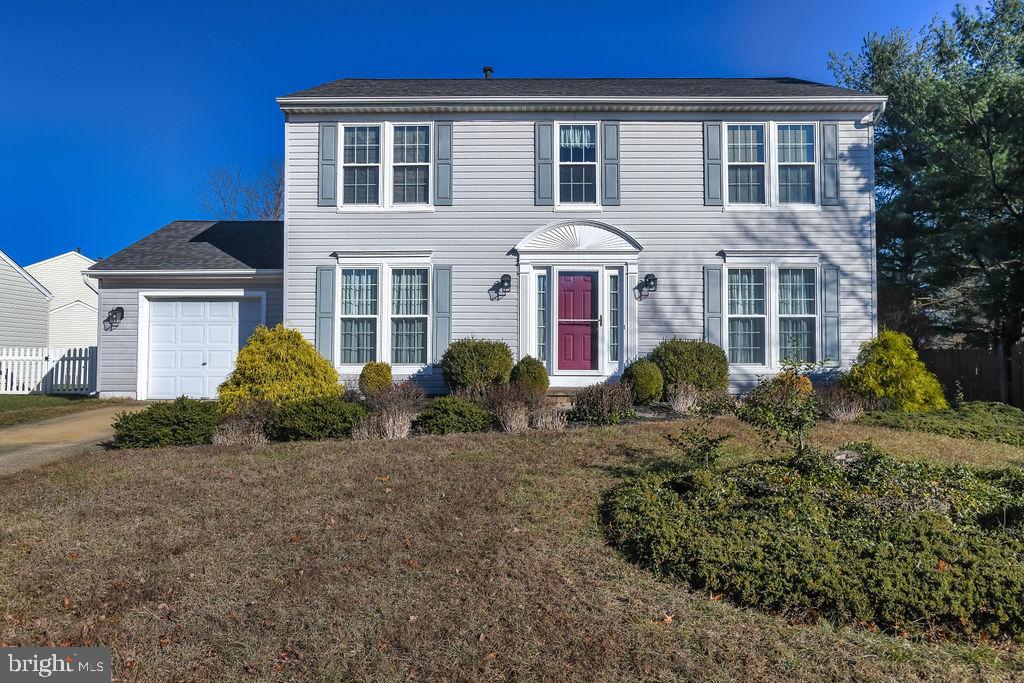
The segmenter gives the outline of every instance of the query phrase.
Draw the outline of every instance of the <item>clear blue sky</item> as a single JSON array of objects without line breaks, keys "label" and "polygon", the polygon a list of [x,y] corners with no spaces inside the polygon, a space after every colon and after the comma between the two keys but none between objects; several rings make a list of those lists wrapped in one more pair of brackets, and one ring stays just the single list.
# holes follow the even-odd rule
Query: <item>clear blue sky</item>
[{"label": "clear blue sky", "polygon": [[899,0],[752,2],[578,2],[542,1],[404,2],[292,1],[262,2],[4,2],[0,9],[0,188],[4,208],[0,222],[0,248],[23,265],[80,246],[88,256],[104,257],[174,219],[199,218],[194,194],[207,169],[233,161],[251,164],[282,155],[283,119],[273,98],[340,77],[479,77],[484,64],[495,66],[495,76],[793,76],[832,83],[826,67],[828,50],[856,50],[866,33],[924,26],[935,14],[948,15],[955,3],[939,0]]}]

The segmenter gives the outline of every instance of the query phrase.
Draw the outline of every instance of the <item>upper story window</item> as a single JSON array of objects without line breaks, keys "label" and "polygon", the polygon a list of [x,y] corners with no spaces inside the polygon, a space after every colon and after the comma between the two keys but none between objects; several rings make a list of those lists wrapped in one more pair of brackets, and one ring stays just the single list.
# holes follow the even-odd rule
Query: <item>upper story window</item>
[{"label": "upper story window", "polygon": [[347,205],[380,205],[381,126],[345,126],[343,138],[343,170],[342,179],[343,183],[342,202]]},{"label": "upper story window", "polygon": [[818,202],[816,187],[818,176],[817,124],[812,123],[769,122],[765,123],[725,123],[725,178],[727,205],[752,206],[816,206]]},{"label": "upper story window", "polygon": [[341,188],[339,208],[361,210],[398,207],[431,209],[432,124],[395,124],[386,122],[375,124],[341,124]]},{"label": "upper story window", "polygon": [[765,128],[763,124],[748,124],[736,125],[728,125],[728,196],[730,204],[766,204],[766,167]]},{"label": "upper story window", "polygon": [[778,195],[780,204],[815,204],[815,128],[813,124],[779,124],[777,129],[778,145]]},{"label": "upper story window", "polygon": [[402,125],[393,127],[393,204],[429,204],[430,136],[430,127],[426,125]]},{"label": "upper story window", "polygon": [[597,124],[560,124],[558,135],[558,200],[560,204],[597,204]]}]

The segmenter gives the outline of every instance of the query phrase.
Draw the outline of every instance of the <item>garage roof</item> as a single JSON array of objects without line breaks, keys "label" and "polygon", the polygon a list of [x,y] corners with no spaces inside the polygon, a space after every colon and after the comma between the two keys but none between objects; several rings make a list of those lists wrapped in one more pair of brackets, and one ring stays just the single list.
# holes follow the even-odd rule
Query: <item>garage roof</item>
[{"label": "garage roof", "polygon": [[202,221],[184,220],[172,222],[111,256],[92,265],[88,271],[137,271],[234,270],[246,271],[259,270],[279,270],[283,268],[283,221]]}]

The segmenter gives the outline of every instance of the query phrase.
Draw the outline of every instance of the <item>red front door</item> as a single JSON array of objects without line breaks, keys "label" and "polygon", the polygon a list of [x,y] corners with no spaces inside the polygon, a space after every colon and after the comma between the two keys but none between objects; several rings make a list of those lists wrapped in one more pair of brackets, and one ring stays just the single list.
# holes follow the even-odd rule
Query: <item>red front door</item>
[{"label": "red front door", "polygon": [[598,355],[597,351],[598,329],[597,279],[595,273],[560,273],[558,283],[558,370],[592,370],[597,368]]}]

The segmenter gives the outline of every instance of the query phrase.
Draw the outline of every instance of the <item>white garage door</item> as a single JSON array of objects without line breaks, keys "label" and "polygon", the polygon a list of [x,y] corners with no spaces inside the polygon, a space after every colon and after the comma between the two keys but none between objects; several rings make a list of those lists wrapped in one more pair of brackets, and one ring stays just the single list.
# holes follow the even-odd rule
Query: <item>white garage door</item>
[{"label": "white garage door", "polygon": [[237,351],[247,340],[256,326],[261,323],[261,309],[259,300],[250,299],[176,300],[154,299],[150,303],[149,360],[149,399],[171,399],[183,395],[196,398],[216,398],[217,388],[234,368]]}]

